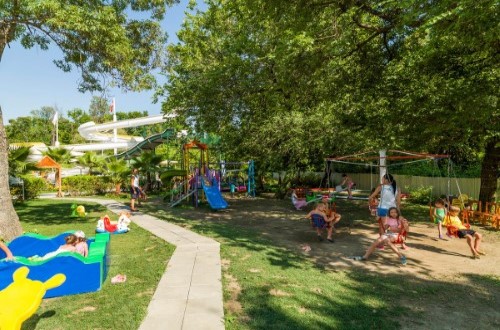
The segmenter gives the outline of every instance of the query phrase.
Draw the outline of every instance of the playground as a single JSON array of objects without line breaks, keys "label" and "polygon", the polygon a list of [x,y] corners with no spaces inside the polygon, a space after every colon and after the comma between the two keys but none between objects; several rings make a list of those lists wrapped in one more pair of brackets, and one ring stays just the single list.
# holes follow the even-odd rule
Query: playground
[{"label": "playground", "polygon": [[[437,228],[429,221],[428,208],[409,204],[403,204],[403,214],[410,222],[410,233],[407,243],[410,249],[404,252],[409,260],[407,266],[401,266],[395,254],[388,249],[376,252],[366,261],[353,261],[348,256],[362,253],[377,236],[377,226],[366,206],[366,201],[337,200],[338,211],[343,216],[334,235],[335,243],[318,242],[314,231],[305,217],[306,212],[294,210],[289,201],[262,198],[252,199],[227,199],[231,206],[223,212],[214,213],[205,208],[175,208],[166,214],[152,205],[149,212],[192,230],[218,239],[224,247],[221,251],[226,292],[230,298],[225,301],[226,313],[242,320],[255,317],[244,312],[249,308],[253,313],[256,306],[255,296],[260,291],[271,307],[275,303],[295,306],[302,317],[313,312],[307,300],[315,300],[317,295],[329,296],[337,307],[326,308],[337,315],[340,301],[345,302],[346,288],[331,287],[325,281],[329,278],[350,288],[359,288],[355,295],[378,301],[369,312],[374,314],[395,309],[401,314],[397,324],[386,328],[447,328],[452,323],[459,328],[467,327],[470,321],[470,315],[453,313],[457,296],[466,298],[469,309],[482,312],[474,315],[479,328],[496,328],[500,323],[500,314],[494,307],[500,298],[498,287],[498,265],[500,254],[495,247],[500,241],[500,235],[490,227],[472,226],[484,236],[483,250],[488,254],[478,260],[471,259],[469,250],[464,240],[457,239],[437,240]],[[351,306],[354,310],[368,308],[364,302],[362,307]],[[294,324],[291,319],[282,320],[290,326]],[[269,292],[261,292],[266,287]],[[331,319],[325,324],[333,324]]]}]

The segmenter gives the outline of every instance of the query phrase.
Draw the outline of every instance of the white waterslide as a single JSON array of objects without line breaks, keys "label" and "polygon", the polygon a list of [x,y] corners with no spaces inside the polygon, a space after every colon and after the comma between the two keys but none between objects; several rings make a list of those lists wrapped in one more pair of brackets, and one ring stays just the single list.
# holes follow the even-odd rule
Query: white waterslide
[{"label": "white waterslide", "polygon": [[72,151],[93,151],[115,149],[121,149],[130,148],[134,146],[138,143],[144,140],[144,138],[135,136],[119,135],[115,136],[111,133],[107,133],[108,131],[120,128],[129,128],[155,124],[165,122],[167,119],[176,117],[176,114],[168,114],[166,115],[158,115],[118,121],[101,124],[96,124],[93,122],[88,122],[79,126],[78,130],[81,136],[87,140],[91,141],[95,141],[99,143],[65,145],[61,145],[61,147]]},{"label": "white waterslide", "polygon": [[[98,151],[116,149],[128,149],[133,147],[140,142],[144,140],[144,138],[136,136],[120,135],[116,135],[116,139],[113,133],[108,132],[119,128],[126,128],[137,127],[156,124],[165,122],[169,119],[177,116],[174,112],[173,114],[157,115],[118,121],[101,124],[96,124],[93,122],[88,122],[79,126],[78,130],[81,136],[95,143],[63,145],[59,147],[72,151],[73,156],[77,156],[86,151]],[[28,159],[31,161],[38,161],[43,157],[42,152],[46,151],[48,147],[43,144],[38,144],[31,147],[30,155]]]}]

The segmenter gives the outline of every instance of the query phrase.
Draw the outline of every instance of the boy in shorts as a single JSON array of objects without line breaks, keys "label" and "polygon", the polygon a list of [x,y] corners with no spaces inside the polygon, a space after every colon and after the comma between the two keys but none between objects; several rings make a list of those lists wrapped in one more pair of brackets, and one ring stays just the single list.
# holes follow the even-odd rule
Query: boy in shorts
[{"label": "boy in shorts", "polygon": [[460,211],[460,208],[455,206],[451,206],[449,210],[449,214],[445,218],[443,225],[446,226],[452,226],[458,228],[457,233],[459,238],[466,238],[468,244],[470,248],[473,255],[472,258],[475,259],[479,259],[481,255],[485,254],[479,249],[482,238],[482,235],[467,227],[463,225],[458,215]]}]

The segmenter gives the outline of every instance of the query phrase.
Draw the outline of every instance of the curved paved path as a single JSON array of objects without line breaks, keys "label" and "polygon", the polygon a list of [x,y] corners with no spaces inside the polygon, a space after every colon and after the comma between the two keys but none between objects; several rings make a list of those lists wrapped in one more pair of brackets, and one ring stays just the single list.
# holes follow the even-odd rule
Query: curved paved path
[{"label": "curved paved path", "polygon": [[[137,211],[132,217],[133,222],[157,236],[176,246],[175,250],[158,285],[148,308],[148,312],[139,329],[144,330],[176,329],[189,330],[219,330],[224,329],[224,318],[221,276],[220,244],[214,240],[146,214]],[[128,207],[113,200],[106,200],[86,198],[67,198],[97,203],[107,207],[111,211],[118,214],[123,211],[128,211]]]}]

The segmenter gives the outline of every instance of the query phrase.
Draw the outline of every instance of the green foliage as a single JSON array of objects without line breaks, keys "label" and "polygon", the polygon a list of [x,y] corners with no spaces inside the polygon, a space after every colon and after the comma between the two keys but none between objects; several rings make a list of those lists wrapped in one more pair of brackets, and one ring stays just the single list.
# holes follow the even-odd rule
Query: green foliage
[{"label": "green foliage", "polygon": [[[492,152],[481,154],[487,144],[499,136],[498,88],[499,82],[497,35],[497,5],[495,0],[472,2],[468,0],[419,2],[415,1],[332,1],[316,5],[307,5],[302,1],[284,1],[208,0],[208,10],[188,17],[179,35],[180,43],[168,46],[169,60],[165,68],[170,80],[163,90],[167,96],[163,109],[176,109],[185,122],[201,132],[216,132],[222,137],[221,152],[235,159],[253,158],[262,165],[257,170],[267,171],[321,169],[324,156],[336,156],[383,148],[450,154],[455,162],[474,164],[478,161],[491,161]],[[498,177],[497,168],[491,176]]]},{"label": "green foliage", "polygon": [[35,169],[35,167],[32,163],[26,162],[29,155],[30,149],[29,147],[20,147],[16,149],[10,149],[8,154],[9,172],[10,176],[16,177],[22,174],[25,174]]},{"label": "green foliage", "polygon": [[427,205],[432,202],[435,198],[436,197],[432,195],[432,191],[433,187],[427,187],[421,186],[417,187],[405,186],[406,191],[408,191],[409,195],[408,200],[411,202],[416,204]]},{"label": "green foliage", "polygon": [[25,200],[30,200],[38,198],[42,192],[48,190],[49,188],[47,181],[42,178],[29,175],[22,175],[18,176],[24,181],[24,193],[23,190],[23,186],[21,185],[11,186],[10,189],[11,194],[18,203]]},{"label": "green foliage", "polygon": [[78,164],[84,167],[88,167],[89,169],[89,174],[92,174],[94,170],[98,169],[104,166],[105,165],[104,158],[91,151],[88,151],[83,155],[77,158],[77,160]]},{"label": "green foliage", "polygon": [[71,153],[68,149],[54,147],[56,148],[47,147],[47,151],[43,152],[44,156],[48,156],[61,165],[65,164],[69,164],[72,158]]},{"label": "green foliage", "polygon": [[82,175],[75,176],[67,177],[62,179],[62,190],[68,192],[72,196],[77,196],[92,195],[103,194],[109,191],[114,189],[114,185],[110,181],[108,177],[100,176]]},{"label": "green foliage", "polygon": [[[105,0],[72,2],[71,1],[47,0],[45,1],[0,1],[1,26],[5,36],[0,40],[0,58],[9,43],[19,42],[27,49],[37,46],[42,50],[46,50],[55,45],[63,52],[63,58],[54,61],[56,65],[66,73],[77,68],[81,73],[80,91],[101,91],[110,84],[128,90],[140,90],[153,87],[155,82],[152,72],[161,63],[163,47],[166,37],[159,26],[167,8],[179,0],[149,0],[141,1],[131,0],[109,1]],[[133,15],[137,11],[141,15]]]},{"label": "green foliage", "polygon": [[312,173],[309,173],[302,176],[293,178],[290,183],[292,187],[302,187],[315,188],[320,187],[322,179],[322,177],[316,174]]}]

